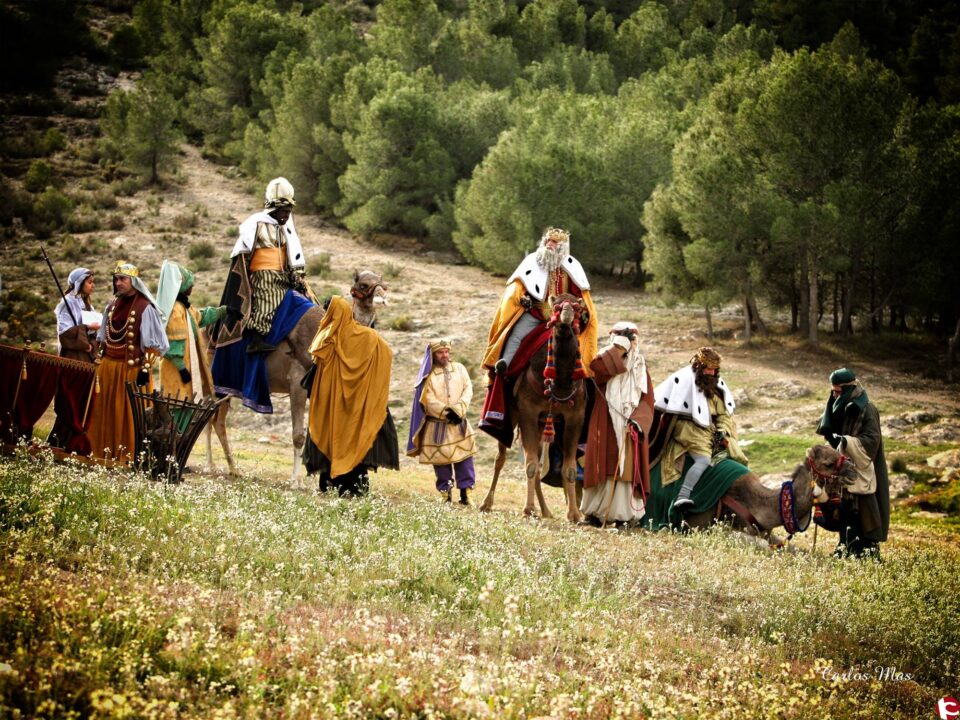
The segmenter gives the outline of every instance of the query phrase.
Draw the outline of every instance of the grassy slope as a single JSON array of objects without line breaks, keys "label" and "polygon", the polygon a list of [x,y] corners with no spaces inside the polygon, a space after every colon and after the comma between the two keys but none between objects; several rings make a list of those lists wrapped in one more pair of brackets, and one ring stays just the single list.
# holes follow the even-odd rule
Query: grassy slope
[{"label": "grassy slope", "polygon": [[[960,681],[960,601],[953,590],[960,550],[934,535],[910,544],[889,543],[883,563],[835,562],[811,553],[768,554],[721,532],[692,537],[571,529],[561,522],[521,521],[511,514],[484,515],[427,501],[414,488],[378,490],[369,498],[351,501],[285,492],[263,484],[208,482],[166,488],[147,481],[19,460],[0,464],[0,661],[12,667],[0,676],[0,699],[7,712],[53,716],[92,712],[100,717],[222,717],[401,716],[582,717],[808,717],[813,707],[818,717],[917,717]],[[912,680],[877,681],[877,668],[894,667]],[[426,477],[414,472],[405,481],[422,485]]]}]

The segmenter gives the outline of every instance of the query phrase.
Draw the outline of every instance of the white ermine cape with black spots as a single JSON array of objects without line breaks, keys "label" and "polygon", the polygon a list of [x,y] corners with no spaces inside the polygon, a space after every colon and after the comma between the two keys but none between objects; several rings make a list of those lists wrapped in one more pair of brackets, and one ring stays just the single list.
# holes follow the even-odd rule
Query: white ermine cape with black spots
[{"label": "white ermine cape with black spots", "polygon": [[[540,265],[535,252],[527,255],[507,281],[505,285],[509,285],[515,280],[519,279],[529,294],[540,303],[546,300],[547,289],[549,280],[547,271]],[[581,291],[590,290],[590,285],[585,272],[580,262],[571,255],[566,255],[560,267]]]},{"label": "white ermine cape with black spots", "polygon": [[[709,428],[712,422],[706,397],[697,386],[695,380],[696,376],[692,366],[687,365],[674,373],[654,389],[655,408],[663,412],[686,416],[702,427]],[[722,393],[727,413],[732,416],[736,406],[732,393],[721,377],[718,381],[718,388]]]}]

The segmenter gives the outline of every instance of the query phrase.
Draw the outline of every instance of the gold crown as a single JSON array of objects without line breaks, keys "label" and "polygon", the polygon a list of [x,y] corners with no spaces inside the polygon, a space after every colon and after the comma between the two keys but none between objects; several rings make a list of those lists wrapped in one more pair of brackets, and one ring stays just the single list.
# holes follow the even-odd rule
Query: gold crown
[{"label": "gold crown", "polygon": [[137,267],[131,263],[123,260],[119,260],[116,265],[113,272],[113,276],[120,275],[134,277],[139,277],[139,271]]},{"label": "gold crown", "polygon": [[552,239],[559,243],[568,242],[570,241],[570,233],[560,228],[552,227],[548,227],[544,232],[541,238],[541,243],[551,239]]},{"label": "gold crown", "polygon": [[430,343],[431,352],[436,352],[441,349],[451,349],[451,344],[449,340],[445,338],[436,340]]},{"label": "gold crown", "polygon": [[721,355],[709,347],[701,347],[691,360],[691,365],[695,362],[704,368],[713,369],[720,369],[722,359]]}]

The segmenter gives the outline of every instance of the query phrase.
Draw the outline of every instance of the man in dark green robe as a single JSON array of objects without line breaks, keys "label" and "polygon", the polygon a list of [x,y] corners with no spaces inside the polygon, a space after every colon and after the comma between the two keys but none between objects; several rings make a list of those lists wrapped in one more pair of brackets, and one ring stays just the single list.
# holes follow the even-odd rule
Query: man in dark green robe
[{"label": "man in dark green robe", "polygon": [[867,394],[851,370],[842,367],[830,375],[832,390],[816,432],[824,437],[831,446],[848,456],[857,468],[859,478],[851,487],[844,489],[839,505],[832,508],[832,514],[822,526],[839,531],[839,542],[834,554],[838,557],[854,556],[879,558],[879,543],[887,540],[890,512],[888,471],[885,459],[878,410],[868,399]]}]

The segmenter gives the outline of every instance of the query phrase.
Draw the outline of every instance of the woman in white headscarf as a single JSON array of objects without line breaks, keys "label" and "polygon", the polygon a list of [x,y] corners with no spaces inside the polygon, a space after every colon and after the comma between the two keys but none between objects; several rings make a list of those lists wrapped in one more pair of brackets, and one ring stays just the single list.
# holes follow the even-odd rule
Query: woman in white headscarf
[{"label": "woman in white headscarf", "polygon": [[68,286],[63,297],[54,310],[58,325],[58,334],[61,356],[91,362],[96,355],[97,345],[96,334],[100,324],[100,313],[94,311],[91,302],[92,293],[95,287],[93,271],[86,268],[78,267],[71,271],[68,277]]},{"label": "woman in white headscarf", "polygon": [[[100,314],[92,309],[91,296],[95,286],[93,271],[79,266],[70,272],[64,296],[54,310],[58,325],[59,353],[62,357],[91,363],[96,356],[99,343],[95,337],[100,325]],[[90,392],[93,374],[72,376],[70,380],[61,379],[60,383],[73,383],[73,387],[68,389],[59,384],[54,403],[56,420],[47,440],[49,445],[84,454],[88,451],[81,436],[93,399]],[[78,405],[77,398],[89,400]]]},{"label": "woman in white headscarf", "polygon": [[653,387],[637,338],[638,326],[629,322],[618,322],[610,332],[610,344],[598,353],[590,364],[598,390],[590,419],[584,461],[584,485],[581,509],[588,521],[598,525],[629,523],[643,516],[643,499],[649,492],[648,434],[653,420]]}]

